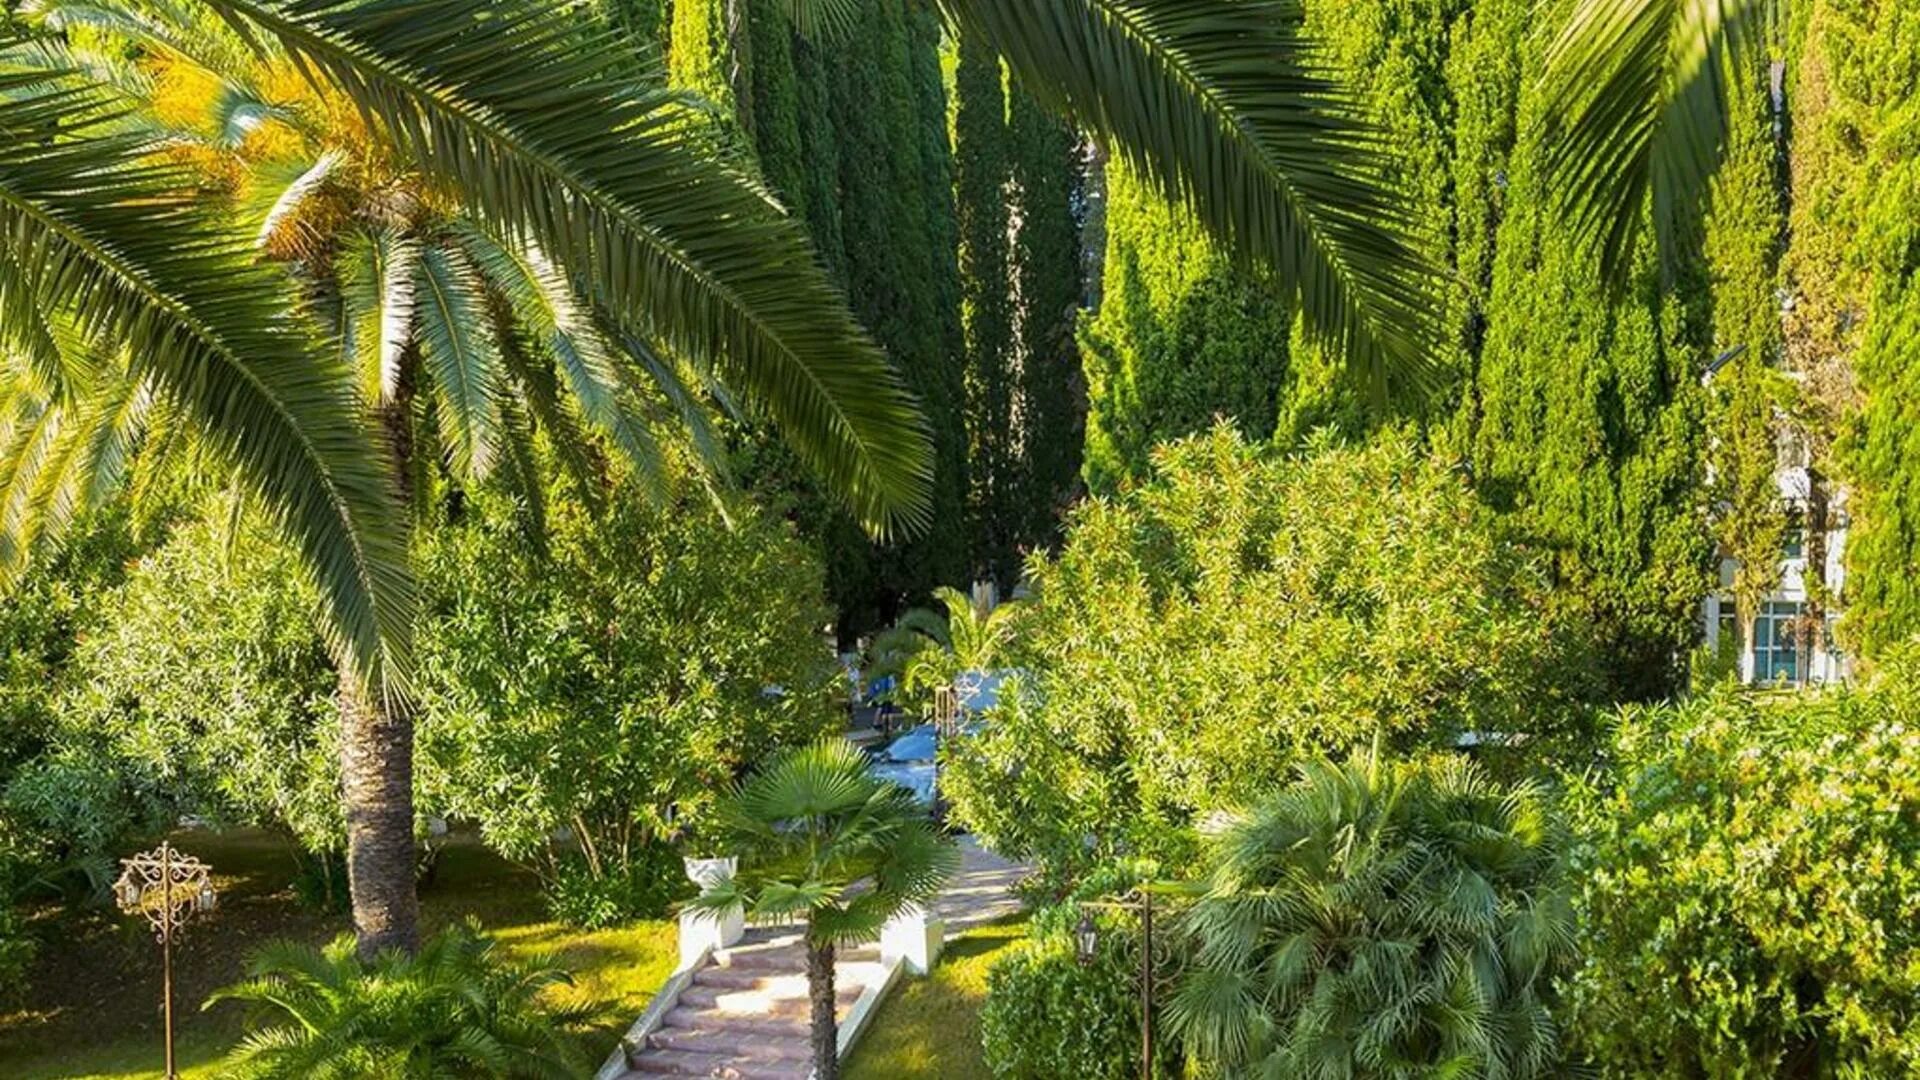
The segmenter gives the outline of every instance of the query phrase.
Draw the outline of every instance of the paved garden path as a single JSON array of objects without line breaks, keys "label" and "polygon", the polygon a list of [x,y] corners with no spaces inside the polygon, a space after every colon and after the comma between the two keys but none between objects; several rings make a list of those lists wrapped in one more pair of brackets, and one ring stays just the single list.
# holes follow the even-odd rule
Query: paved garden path
[{"label": "paved garden path", "polygon": [[[798,932],[790,928],[755,928],[737,945],[714,955],[713,961],[695,973],[675,1006],[641,1048],[629,1048],[627,1080],[661,1076],[724,1078],[728,1080],[807,1080],[811,1073],[808,1027],[809,1010],[804,951]],[[946,922],[948,935],[1016,913],[1021,905],[1011,890],[1026,868],[983,850],[969,838],[962,840],[962,867],[934,904],[934,913]],[[839,953],[835,970],[838,1011],[842,1021],[863,991],[886,977],[877,945]]]}]

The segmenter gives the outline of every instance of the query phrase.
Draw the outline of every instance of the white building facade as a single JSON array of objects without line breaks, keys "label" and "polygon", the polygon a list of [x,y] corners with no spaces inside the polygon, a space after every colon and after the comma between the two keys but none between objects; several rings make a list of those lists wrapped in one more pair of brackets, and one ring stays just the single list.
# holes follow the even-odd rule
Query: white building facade
[{"label": "white building facade", "polygon": [[[1757,605],[1750,634],[1742,634],[1732,589],[1738,562],[1723,556],[1719,566],[1719,590],[1704,600],[1703,614],[1706,645],[1716,651],[1730,635],[1737,644],[1741,680],[1754,685],[1805,686],[1848,681],[1852,662],[1839,646],[1835,630],[1844,589],[1844,551],[1847,533],[1846,493],[1836,492],[1829,499],[1824,547],[1824,567],[1810,567],[1806,525],[1811,491],[1809,471],[1803,463],[1781,468],[1778,477],[1782,499],[1794,520],[1782,558],[1778,585]],[[1823,613],[1814,596],[1831,597]],[[1818,611],[1822,626],[1813,622]]]}]

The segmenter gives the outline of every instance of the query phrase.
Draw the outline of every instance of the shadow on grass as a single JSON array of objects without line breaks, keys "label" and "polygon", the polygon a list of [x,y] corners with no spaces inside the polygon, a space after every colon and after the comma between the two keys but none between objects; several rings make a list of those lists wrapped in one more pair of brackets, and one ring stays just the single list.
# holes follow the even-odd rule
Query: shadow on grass
[{"label": "shadow on grass", "polygon": [[[8,1080],[127,1080],[160,1076],[162,1063],[159,1009],[160,957],[150,933],[110,910],[49,906],[31,914],[41,945],[25,1001],[0,1008],[0,1076]],[[424,931],[474,916],[514,954],[556,953],[575,976],[574,999],[593,1003],[596,1013],[582,1039],[584,1057],[596,1063],[641,1009],[678,959],[673,923],[643,922],[611,930],[577,931],[548,921],[533,876],[500,860],[471,838],[455,837],[441,851],[432,880],[421,891]],[[320,945],[351,928],[346,914],[302,909],[291,894],[296,864],[284,842],[269,834],[248,831],[223,834],[192,832],[175,836],[176,846],[211,863],[222,903],[214,912],[186,928],[175,949],[177,1050],[183,1077],[196,1080],[215,1075],[217,1064],[244,1033],[244,1010],[231,1003],[203,1012],[199,1005],[212,991],[242,978],[246,957],[267,941],[282,937]]]}]

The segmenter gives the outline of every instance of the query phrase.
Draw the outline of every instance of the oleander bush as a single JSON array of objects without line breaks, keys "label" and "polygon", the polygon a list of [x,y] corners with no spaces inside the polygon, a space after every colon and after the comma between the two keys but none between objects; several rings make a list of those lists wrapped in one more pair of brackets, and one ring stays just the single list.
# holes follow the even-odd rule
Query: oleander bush
[{"label": "oleander bush", "polygon": [[1050,876],[1069,877],[1118,856],[1156,858],[1175,866],[1194,854],[1193,824],[1213,810],[1249,803],[1287,781],[1300,761],[1377,741],[1392,752],[1452,746],[1464,735],[1522,737],[1533,762],[1555,751],[1582,754],[1592,673],[1589,639],[1554,616],[1541,557],[1507,537],[1459,471],[1394,433],[1360,446],[1321,437],[1300,454],[1257,448],[1223,425],[1210,434],[1161,446],[1152,480],[1111,500],[1091,500],[1072,513],[1062,553],[1029,566],[1032,589],[1008,663],[1023,673],[979,735],[949,744],[942,787],[959,821],[1000,851],[1035,858]]},{"label": "oleander bush", "polygon": [[1568,803],[1579,837],[1573,853],[1581,963],[1566,983],[1566,1018],[1573,1045],[1609,1077],[1893,1077],[1920,1071],[1920,691],[1910,655],[1864,689],[1781,696],[1724,690],[1674,706],[1626,710],[1613,736],[1613,768],[1571,782]]},{"label": "oleander bush", "polygon": [[691,470],[674,471],[664,498],[650,498],[634,483],[615,489],[599,518],[565,489],[550,495],[542,522],[498,491],[475,492],[464,522],[438,530],[421,546],[426,611],[420,633],[420,786],[430,804],[477,826],[487,845],[541,876],[551,911],[569,922],[593,927],[662,914],[687,886],[673,846],[706,815],[714,800],[749,764],[782,747],[812,740],[832,725],[833,656],[821,630],[828,622],[820,562],[786,523],[743,503],[721,510]]}]

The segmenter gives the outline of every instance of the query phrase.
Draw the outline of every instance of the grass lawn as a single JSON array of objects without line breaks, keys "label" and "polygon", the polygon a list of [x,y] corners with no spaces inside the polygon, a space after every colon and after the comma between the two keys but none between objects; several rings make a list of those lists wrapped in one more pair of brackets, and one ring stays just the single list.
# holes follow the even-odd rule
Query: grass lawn
[{"label": "grass lawn", "polygon": [[987,971],[1003,952],[1025,938],[1026,922],[1022,919],[974,929],[952,941],[930,978],[904,980],[881,1006],[871,1029],[860,1039],[844,1071],[847,1080],[887,1080],[904,1077],[936,1077],[940,1080],[988,1080],[990,1075],[981,1057],[979,1011],[985,1000]]},{"label": "grass lawn", "polygon": [[[159,952],[146,928],[111,912],[48,909],[34,921],[42,941],[27,1001],[0,1008],[0,1076],[12,1080],[117,1080],[160,1076]],[[427,931],[471,914],[511,949],[527,953],[558,952],[577,978],[573,992],[599,1004],[591,1030],[582,1033],[583,1053],[596,1066],[677,962],[676,928],[670,922],[646,922],[615,930],[582,932],[547,921],[532,877],[502,861],[468,838],[449,841],[421,898]],[[214,1076],[217,1061],[244,1031],[240,1007],[228,1003],[203,1013],[198,1006],[212,990],[236,980],[251,949],[268,939],[286,937],[321,943],[349,928],[347,916],[304,909],[295,904],[289,887],[294,865],[284,843],[264,833],[184,833],[174,838],[177,847],[212,864],[222,903],[214,913],[190,925],[175,946],[177,1052],[183,1076],[195,1080]]]}]

